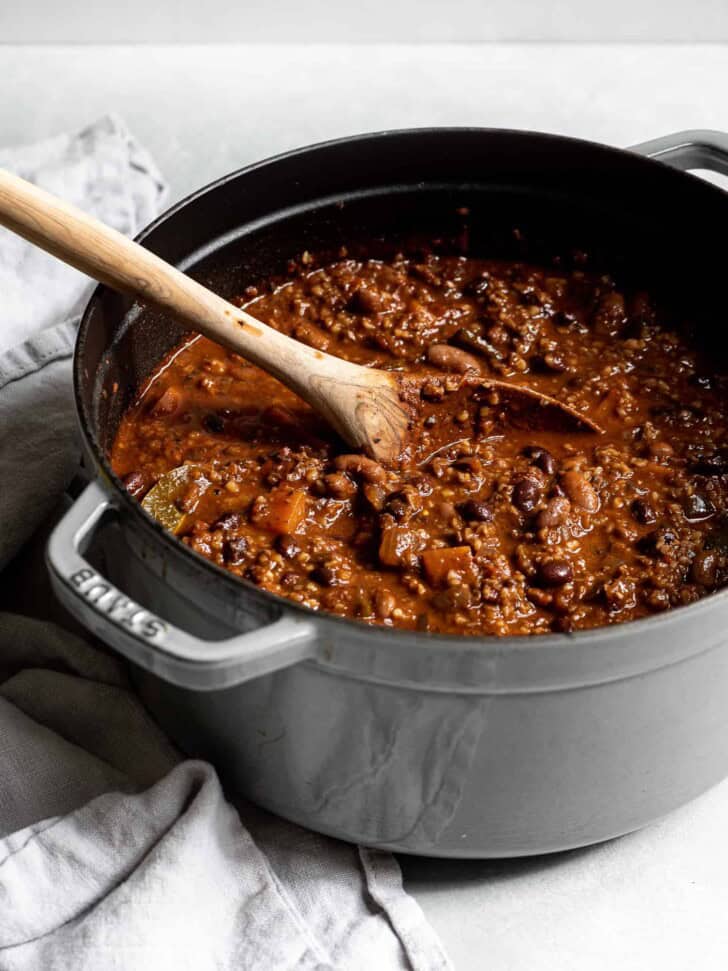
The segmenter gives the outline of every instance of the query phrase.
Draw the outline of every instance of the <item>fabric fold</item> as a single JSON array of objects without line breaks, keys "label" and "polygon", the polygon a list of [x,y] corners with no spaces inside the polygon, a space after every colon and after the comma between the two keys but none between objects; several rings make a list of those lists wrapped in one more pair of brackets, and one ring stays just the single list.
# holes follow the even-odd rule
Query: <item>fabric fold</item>
[{"label": "fabric fold", "polygon": [[[404,892],[396,859],[307,832],[224,792],[211,764],[184,760],[143,707],[132,687],[124,662],[104,648],[45,620],[0,612],[0,971],[186,971],[372,971],[445,971],[450,966],[416,902]],[[92,286],[89,280],[0,229],[0,482],[0,568],[22,549],[22,572],[42,600],[46,588],[41,543],[24,545],[55,506],[78,464],[70,359],[80,309]],[[63,135],[16,150],[0,149],[0,164],[66,198],[131,236],[158,213],[167,188],[153,161],[118,118],[107,117],[75,136]]]}]

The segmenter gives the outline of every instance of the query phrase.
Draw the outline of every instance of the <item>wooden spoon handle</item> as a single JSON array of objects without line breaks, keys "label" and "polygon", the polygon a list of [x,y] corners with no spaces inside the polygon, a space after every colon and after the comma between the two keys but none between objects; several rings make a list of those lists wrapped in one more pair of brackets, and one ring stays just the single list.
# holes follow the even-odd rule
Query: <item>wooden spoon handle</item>
[{"label": "wooden spoon handle", "polygon": [[[141,246],[87,214],[21,178],[0,169],[0,223],[102,283],[153,302],[170,311],[201,333],[227,346],[280,379],[307,400],[311,400],[310,378],[315,375],[345,382],[364,369],[315,350],[276,331],[218,296]],[[311,402],[320,409],[320,402]]]}]

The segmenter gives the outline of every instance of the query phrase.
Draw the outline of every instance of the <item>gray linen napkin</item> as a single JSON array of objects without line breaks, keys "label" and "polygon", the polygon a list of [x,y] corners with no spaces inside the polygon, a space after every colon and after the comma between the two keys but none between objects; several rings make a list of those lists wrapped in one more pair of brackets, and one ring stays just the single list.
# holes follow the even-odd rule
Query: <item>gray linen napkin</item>
[{"label": "gray linen napkin", "polygon": [[[0,612],[0,971],[72,968],[77,971],[192,969],[409,969],[439,971],[451,966],[416,903],[403,890],[398,865],[390,854],[350,846],[305,831],[240,801],[228,803],[212,766],[183,760],[134,696],[121,661],[65,629],[42,619]],[[10,560],[56,502],[76,463],[69,367],[75,321],[69,318],[90,286],[80,274],[57,270],[23,244],[0,238],[0,293],[12,295],[0,308],[0,329],[6,349],[0,360],[0,566]],[[129,234],[151,218],[164,197],[164,183],[151,160],[117,119],[106,118],[77,136],[54,139],[23,150],[0,150],[0,162],[81,205]],[[30,582],[43,600],[45,579],[31,571]],[[10,348],[6,335],[25,342]]]}]

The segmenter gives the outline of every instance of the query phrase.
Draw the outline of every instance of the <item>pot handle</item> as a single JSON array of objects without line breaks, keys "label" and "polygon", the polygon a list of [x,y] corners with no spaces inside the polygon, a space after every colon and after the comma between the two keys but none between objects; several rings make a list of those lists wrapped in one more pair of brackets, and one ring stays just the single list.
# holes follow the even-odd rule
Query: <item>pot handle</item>
[{"label": "pot handle", "polygon": [[92,481],[54,529],[47,546],[46,557],[54,590],[62,603],[76,619],[130,660],[171,683],[194,690],[220,690],[278,670],[315,655],[316,628],[313,622],[286,612],[266,626],[222,640],[203,640],[159,617],[126,596],[90,564],[84,553],[101,521],[119,516],[116,505],[98,481]]},{"label": "pot handle", "polygon": [[631,151],[665,163],[681,170],[706,169],[728,176],[728,134],[719,131],[703,130],[689,130],[668,135],[632,146]]}]

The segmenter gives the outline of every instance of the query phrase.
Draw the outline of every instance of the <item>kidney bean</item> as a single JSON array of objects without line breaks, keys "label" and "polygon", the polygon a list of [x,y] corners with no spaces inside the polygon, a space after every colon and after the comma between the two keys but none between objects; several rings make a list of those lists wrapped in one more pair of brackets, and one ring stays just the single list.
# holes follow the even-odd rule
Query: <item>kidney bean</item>
[{"label": "kidney bean", "polygon": [[385,311],[391,302],[391,297],[387,292],[383,293],[360,285],[351,296],[347,304],[347,308],[356,314],[367,315],[372,315],[381,313]]},{"label": "kidney bean", "polygon": [[125,490],[132,496],[137,498],[145,489],[146,484],[144,476],[141,472],[135,471],[130,473],[122,479]]},{"label": "kidney bean", "polygon": [[265,408],[261,416],[262,421],[270,425],[278,426],[285,429],[298,430],[301,426],[298,418],[290,409],[283,405],[279,404],[274,404]]},{"label": "kidney bean", "polygon": [[561,476],[561,483],[565,492],[573,504],[587,512],[592,513],[597,511],[600,505],[597,493],[583,474],[575,470],[569,470]]},{"label": "kidney bean", "polygon": [[553,587],[561,586],[573,580],[573,569],[568,561],[561,559],[557,559],[544,562],[538,566],[537,577],[538,581],[542,586]]},{"label": "kidney bean", "polygon": [[542,486],[536,479],[526,476],[517,481],[514,485],[512,495],[512,502],[518,509],[524,512],[531,512],[540,500],[542,490]]},{"label": "kidney bean", "polygon": [[477,359],[467,352],[458,348],[444,344],[435,344],[428,348],[427,355],[429,362],[438,367],[460,373],[465,373],[469,371],[480,371],[480,364]]}]

